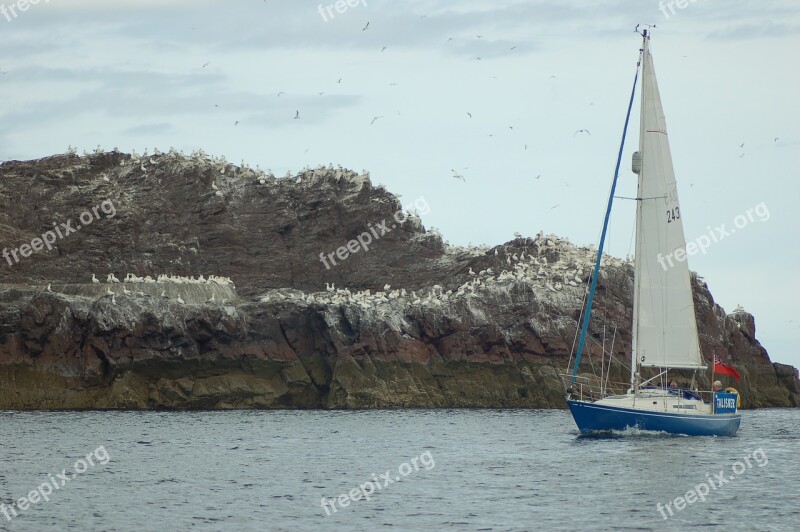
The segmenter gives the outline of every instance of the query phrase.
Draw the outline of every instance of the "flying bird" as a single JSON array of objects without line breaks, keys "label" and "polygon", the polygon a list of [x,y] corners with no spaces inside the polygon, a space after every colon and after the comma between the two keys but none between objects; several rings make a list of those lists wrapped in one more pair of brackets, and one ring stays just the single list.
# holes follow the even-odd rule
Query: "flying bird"
[{"label": "flying bird", "polygon": [[368,21],[362,30],[363,31],[367,30],[369,27],[370,22]]},{"label": "flying bird", "polygon": [[472,114],[469,112],[467,112],[467,113],[470,119],[471,117],[472,119]]},{"label": "flying bird", "polygon": [[459,174],[453,169],[450,170],[453,172],[453,178],[460,179],[464,182],[465,182],[465,180],[463,176]]},{"label": "flying bird", "polygon": [[294,119],[298,119],[300,118],[299,111],[298,109],[296,112],[296,116],[295,114]]},{"label": "flying bird", "polygon": [[205,62],[207,63],[203,64],[202,68],[206,68],[210,63],[211,62]]},{"label": "flying bird", "polygon": [[377,120],[383,117],[384,116],[374,116],[372,120],[370,124],[370,125],[374,124]]},{"label": "flying bird", "polygon": [[577,129],[573,135],[574,138],[578,133],[580,133],[585,132],[591,136],[591,134],[588,130],[584,129],[579,129],[578,131]]},{"label": "flying bird", "polygon": [[282,91],[278,93],[277,96],[280,96],[286,93]]},{"label": "flying bird", "polygon": [[386,46],[383,46],[381,52],[384,52],[387,48]]},{"label": "flying bird", "polygon": [[743,148],[743,147],[745,144],[746,143],[742,143],[739,147],[739,148]]}]

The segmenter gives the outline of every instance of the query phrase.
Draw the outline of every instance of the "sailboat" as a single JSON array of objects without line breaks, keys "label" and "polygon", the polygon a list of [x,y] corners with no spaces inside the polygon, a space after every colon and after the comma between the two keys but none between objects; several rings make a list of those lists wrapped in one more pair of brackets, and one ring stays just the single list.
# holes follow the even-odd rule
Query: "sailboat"
[{"label": "sailboat", "polygon": [[[705,401],[695,385],[697,372],[707,369],[700,347],[687,260],[676,260],[686,245],[666,125],[650,48],[649,30],[640,32],[643,38],[620,148],[588,295],[586,299],[572,373],[565,374],[566,402],[581,433],[600,431],[635,429],[688,435],[733,436],[740,426],[741,416],[737,410],[737,394],[707,391],[709,401]],[[633,156],[632,170],[638,177],[637,203],[636,222],[630,386],[611,394],[605,381],[578,376],[581,355],[584,349],[618,175],[640,69],[642,81],[639,149]],[[663,386],[670,370],[693,370],[692,384],[685,388]],[[646,380],[641,376],[644,368],[656,375]]]}]

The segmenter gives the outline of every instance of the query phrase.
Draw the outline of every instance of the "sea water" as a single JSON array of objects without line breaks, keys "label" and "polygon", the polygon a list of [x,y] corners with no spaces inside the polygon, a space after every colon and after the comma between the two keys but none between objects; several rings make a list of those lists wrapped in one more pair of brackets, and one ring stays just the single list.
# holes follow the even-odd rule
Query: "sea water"
[{"label": "sea water", "polygon": [[698,526],[713,530],[800,530],[800,409],[773,409],[744,412],[740,432],[734,437],[687,437],[631,432],[580,437],[567,410],[489,410],[268,411],[162,412],[0,412],[0,530],[375,530],[386,527],[396,530],[680,530]]}]

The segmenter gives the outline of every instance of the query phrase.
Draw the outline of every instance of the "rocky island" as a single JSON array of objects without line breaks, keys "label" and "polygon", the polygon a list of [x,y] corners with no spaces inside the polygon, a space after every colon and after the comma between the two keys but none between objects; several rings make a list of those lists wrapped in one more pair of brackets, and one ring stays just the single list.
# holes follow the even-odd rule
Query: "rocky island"
[{"label": "rocky island", "polygon": [[[0,164],[0,234],[3,256],[0,266],[0,409],[175,409],[459,407],[565,408],[560,374],[566,369],[595,252],[553,235],[525,236],[495,247],[448,246],[437,232],[426,230],[419,216],[428,205],[422,197],[404,206],[394,194],[372,184],[367,174],[327,166],[281,177],[199,153],[132,154],[98,151],[80,156],[73,152],[31,161],[11,161]],[[693,275],[694,300],[704,356],[720,355],[744,376],[737,385],[745,408],[800,405],[800,383],[796,368],[772,362],[756,338],[754,317],[741,310],[726,315],[699,276]],[[587,371],[613,354],[611,377],[624,383],[629,349],[633,264],[608,256],[600,278],[585,365]]]}]

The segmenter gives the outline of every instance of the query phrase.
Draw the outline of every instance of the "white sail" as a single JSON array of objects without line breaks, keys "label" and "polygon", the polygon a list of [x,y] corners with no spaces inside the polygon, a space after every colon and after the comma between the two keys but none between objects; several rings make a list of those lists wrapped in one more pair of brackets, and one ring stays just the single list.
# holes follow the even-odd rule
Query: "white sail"
[{"label": "white sail", "polygon": [[640,141],[641,169],[639,174],[636,231],[633,346],[637,362],[643,367],[705,368],[700,351],[689,271],[685,253],[685,240],[666,126],[649,45],[649,36],[644,43]]}]

